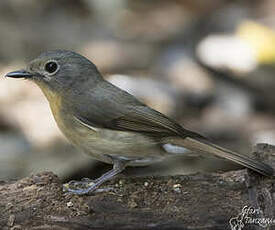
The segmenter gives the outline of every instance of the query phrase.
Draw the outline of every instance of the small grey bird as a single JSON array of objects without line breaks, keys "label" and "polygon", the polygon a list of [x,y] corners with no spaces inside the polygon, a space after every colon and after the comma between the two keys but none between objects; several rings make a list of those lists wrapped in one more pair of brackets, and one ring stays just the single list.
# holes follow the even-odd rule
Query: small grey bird
[{"label": "small grey bird", "polygon": [[71,51],[57,50],[42,53],[41,55],[29,63],[26,69],[8,73],[6,77],[29,79],[37,84],[48,99],[52,112],[59,128],[71,143],[92,157],[100,161],[112,164],[114,168],[92,182],[88,181],[73,182],[64,188],[68,191],[75,194],[86,194],[95,190],[103,183],[124,170],[126,166],[148,165],[165,159],[176,154],[185,154],[187,150],[203,156],[216,156],[230,160],[267,176],[273,175],[273,169],[268,165],[241,154],[226,149],[210,142],[199,134],[186,129],[171,119],[147,106],[128,93],[104,80],[94,64],[83,56]]}]

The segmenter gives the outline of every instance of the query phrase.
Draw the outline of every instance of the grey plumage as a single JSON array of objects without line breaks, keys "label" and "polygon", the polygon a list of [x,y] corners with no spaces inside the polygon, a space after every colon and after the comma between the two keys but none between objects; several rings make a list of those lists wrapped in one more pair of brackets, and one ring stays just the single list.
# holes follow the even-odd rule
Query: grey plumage
[{"label": "grey plumage", "polygon": [[[71,51],[58,50],[46,52],[30,62],[26,70],[17,71],[7,74],[7,77],[27,78],[35,82],[43,91],[49,102],[57,124],[66,137],[76,146],[88,154],[97,159],[105,162],[114,164],[114,169],[97,179],[95,184],[84,190],[68,190],[78,194],[87,193],[95,189],[105,181],[120,172],[128,165],[139,165],[150,164],[160,160],[165,160],[166,157],[187,149],[206,156],[211,155],[227,159],[265,175],[273,175],[273,169],[268,165],[253,159],[245,155],[237,153],[214,144],[199,134],[185,128],[171,119],[147,106],[128,93],[104,80],[94,64],[84,57]],[[170,149],[178,146],[175,151]]]}]

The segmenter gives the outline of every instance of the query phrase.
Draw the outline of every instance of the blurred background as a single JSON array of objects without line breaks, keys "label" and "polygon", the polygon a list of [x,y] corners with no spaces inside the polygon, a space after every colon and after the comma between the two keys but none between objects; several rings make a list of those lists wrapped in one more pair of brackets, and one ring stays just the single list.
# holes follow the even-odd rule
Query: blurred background
[{"label": "blurred background", "polygon": [[[275,2],[271,0],[149,0],[77,0],[57,0],[39,1],[1,0],[0,5],[0,90],[0,179],[19,178],[41,171],[52,171],[65,180],[87,177],[94,178],[111,167],[98,162],[81,153],[68,143],[57,128],[47,102],[38,87],[29,81],[14,79],[7,79],[3,77],[7,72],[26,67],[26,63],[48,49],[67,49],[76,51],[92,60],[108,80],[131,93],[152,107],[173,118],[188,128],[201,133],[216,143],[240,152],[247,153],[252,152],[252,146],[261,142],[275,145]],[[237,166],[221,160],[183,157],[170,159],[165,162],[144,168],[129,168],[125,174],[139,175],[150,174],[186,174],[191,172],[228,170]]]}]

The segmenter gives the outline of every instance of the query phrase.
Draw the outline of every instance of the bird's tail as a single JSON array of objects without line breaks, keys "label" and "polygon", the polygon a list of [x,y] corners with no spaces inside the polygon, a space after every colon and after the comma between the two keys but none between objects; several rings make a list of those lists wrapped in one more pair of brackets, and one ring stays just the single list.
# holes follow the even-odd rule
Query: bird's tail
[{"label": "bird's tail", "polygon": [[199,152],[204,153],[213,154],[219,157],[221,157],[227,159],[244,166],[253,170],[263,175],[268,176],[272,176],[274,172],[273,168],[270,166],[262,162],[260,162],[245,155],[237,153],[227,149],[214,144],[206,140],[197,138],[186,137],[186,138],[182,140],[182,143],[184,147],[190,150]]}]

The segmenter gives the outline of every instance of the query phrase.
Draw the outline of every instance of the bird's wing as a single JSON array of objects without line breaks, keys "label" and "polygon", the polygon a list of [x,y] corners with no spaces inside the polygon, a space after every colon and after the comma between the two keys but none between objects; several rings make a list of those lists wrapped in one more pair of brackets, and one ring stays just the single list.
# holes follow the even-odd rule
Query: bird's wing
[{"label": "bird's wing", "polygon": [[107,128],[114,130],[130,131],[139,132],[150,135],[162,136],[201,137],[202,136],[184,128],[171,119],[147,106],[139,101],[134,97],[126,92],[112,85],[105,82],[103,86],[95,88],[89,99],[85,101],[90,101],[90,105],[82,105],[78,104],[78,107],[74,111],[76,118],[88,125],[95,127]]}]

